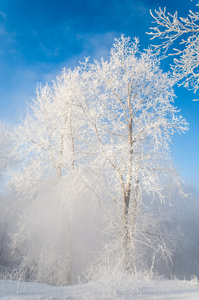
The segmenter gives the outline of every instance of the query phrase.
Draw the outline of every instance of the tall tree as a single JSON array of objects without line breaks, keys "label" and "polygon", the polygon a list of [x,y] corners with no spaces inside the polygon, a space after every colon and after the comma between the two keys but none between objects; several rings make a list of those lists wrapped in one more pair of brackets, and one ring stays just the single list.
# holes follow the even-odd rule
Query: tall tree
[{"label": "tall tree", "polygon": [[[13,237],[13,251],[20,254],[19,260],[22,260],[22,269],[25,274],[28,272],[31,280],[45,280],[49,283],[53,284],[67,284],[72,282],[72,248],[74,213],[76,205],[76,196],[79,192],[81,184],[79,178],[79,173],[81,168],[80,161],[83,160],[83,151],[82,146],[84,138],[83,133],[84,122],[81,118],[81,111],[76,104],[74,95],[77,83],[76,77],[79,70],[72,71],[68,69],[63,71],[61,75],[55,80],[51,86],[47,84],[44,87],[38,86],[35,98],[30,106],[25,119],[16,129],[15,150],[22,162],[18,169],[14,170],[9,184],[15,189],[20,198],[25,199],[22,215],[21,214],[16,233]],[[41,228],[54,223],[54,229],[48,233],[43,244],[35,243],[35,231],[37,226]],[[45,206],[51,219],[47,218],[46,221],[42,213],[38,212],[39,208],[44,209]],[[57,276],[58,272],[58,266],[63,269],[59,271],[62,276]],[[46,208],[46,198],[48,194],[49,202]],[[67,192],[68,186],[71,186],[71,191]],[[49,256],[45,253],[49,247]],[[74,199],[71,199],[72,192]],[[32,250],[34,244],[35,251]],[[44,267],[40,268],[39,264]],[[54,230],[56,232],[53,237]],[[44,248],[42,251],[42,244]],[[76,181],[76,187],[74,187]]]},{"label": "tall tree", "polygon": [[[103,160],[109,191],[112,195],[118,210],[121,205],[120,217],[122,224],[119,228],[121,239],[122,250],[124,257],[124,268],[129,269],[129,256],[132,251],[131,245],[135,235],[137,221],[143,201],[142,196],[144,192],[156,194],[161,200],[164,198],[161,192],[170,179],[170,186],[178,185],[176,173],[169,157],[169,146],[172,135],[176,132],[183,132],[187,130],[187,124],[173,104],[174,98],[174,93],[172,89],[173,81],[168,74],[161,71],[157,60],[150,50],[144,53],[139,52],[137,38],[132,43],[129,38],[123,36],[119,39],[116,39],[108,61],[96,62],[92,65],[87,66],[88,70],[85,76],[86,67],[84,64],[81,78],[82,82],[82,90],[80,104],[90,125],[90,136],[92,136],[92,144],[98,154],[97,161],[99,166]],[[119,226],[115,224],[115,228]]]}]

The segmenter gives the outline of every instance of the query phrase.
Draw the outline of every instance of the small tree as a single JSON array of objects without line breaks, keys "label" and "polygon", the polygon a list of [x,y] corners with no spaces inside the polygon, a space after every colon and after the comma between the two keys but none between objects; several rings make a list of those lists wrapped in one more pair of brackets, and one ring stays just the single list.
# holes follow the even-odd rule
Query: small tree
[{"label": "small tree", "polygon": [[[154,14],[151,10],[151,14],[156,24],[156,26],[149,28],[153,30],[148,34],[152,35],[152,39],[159,38],[162,44],[154,45],[153,46],[156,50],[162,52],[164,56],[171,55],[179,56],[179,58],[174,58],[174,63],[171,67],[174,75],[178,82],[178,84],[192,90],[196,93],[199,87],[199,82],[198,78],[199,74],[199,62],[198,58],[199,40],[199,12],[194,12],[190,10],[187,17],[179,17],[177,12],[173,15],[167,12],[165,7],[163,11],[160,7],[159,10],[155,10]],[[174,45],[179,49],[174,48],[172,53],[168,52],[170,47],[175,43],[175,45],[178,41],[178,46]],[[196,4],[197,8],[199,4]]]}]

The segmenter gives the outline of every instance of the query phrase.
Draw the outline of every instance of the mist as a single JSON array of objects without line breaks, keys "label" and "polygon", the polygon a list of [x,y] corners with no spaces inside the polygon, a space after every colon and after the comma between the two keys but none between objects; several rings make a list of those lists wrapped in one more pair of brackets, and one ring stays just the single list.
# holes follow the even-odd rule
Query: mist
[{"label": "mist", "polygon": [[[76,181],[62,184],[62,196],[53,185],[44,185],[33,201],[16,200],[16,195],[12,194],[1,200],[1,213],[0,254],[1,278],[10,278],[16,280],[43,282],[53,285],[68,285],[87,281],[105,275],[103,260],[113,240],[109,235],[107,239],[106,228],[107,224],[102,211],[98,204],[98,200],[91,190],[78,186]],[[199,245],[198,232],[199,224],[198,215],[199,211],[198,196],[194,191],[185,198],[174,195],[175,199],[172,199],[172,205],[156,205],[152,208],[155,219],[161,214],[161,221],[167,228],[165,243],[174,239],[175,247],[171,242],[172,252],[172,263],[168,265],[162,258],[154,265],[153,274],[158,274],[168,278],[191,279],[194,275],[199,277]],[[152,253],[149,247],[144,256],[149,266],[144,268],[150,270]],[[117,276],[117,269],[115,264],[115,269],[111,276]],[[110,271],[106,265],[106,273]]]}]

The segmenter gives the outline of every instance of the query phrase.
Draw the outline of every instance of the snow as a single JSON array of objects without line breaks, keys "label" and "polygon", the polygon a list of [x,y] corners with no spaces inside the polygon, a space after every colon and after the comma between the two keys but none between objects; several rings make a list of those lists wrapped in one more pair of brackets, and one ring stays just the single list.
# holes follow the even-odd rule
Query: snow
[{"label": "snow", "polygon": [[172,300],[179,299],[181,300],[186,299],[199,300],[199,284],[196,277],[190,281],[168,280],[163,279],[159,280],[145,279],[141,280],[137,278],[127,277],[120,280],[115,280],[110,283],[98,282],[91,282],[86,284],[63,287],[55,287],[37,283],[29,283],[13,281],[0,281],[0,299],[7,300],[11,299],[42,300],[56,300],[60,299],[65,300],[102,300],[115,299],[119,300],[148,299],[146,300],[168,299]]}]

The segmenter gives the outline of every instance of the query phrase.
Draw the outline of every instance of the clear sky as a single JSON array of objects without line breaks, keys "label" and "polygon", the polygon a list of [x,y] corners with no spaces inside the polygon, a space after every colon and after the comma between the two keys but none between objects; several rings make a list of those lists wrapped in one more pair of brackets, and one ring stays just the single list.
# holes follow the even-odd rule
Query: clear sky
[{"label": "clear sky", "polygon": [[[17,125],[20,117],[24,118],[26,111],[26,103],[33,97],[38,82],[44,84],[59,75],[63,67],[71,67],[75,66],[86,57],[90,56],[91,60],[102,57],[107,58],[115,37],[119,37],[123,32],[126,36],[139,37],[142,48],[146,48],[150,43],[149,36],[144,33],[150,29],[152,19],[148,10],[166,6],[168,11],[174,13],[177,9],[180,16],[186,16],[189,9],[195,9],[196,0],[76,0],[0,0],[0,119],[10,124]],[[195,97],[191,91],[176,88],[176,104],[181,110],[182,115],[190,122],[190,130],[186,134],[174,137],[172,149],[175,162],[182,170],[182,175],[199,190],[199,102],[191,102]],[[163,67],[167,71],[170,63],[164,60]]]}]

